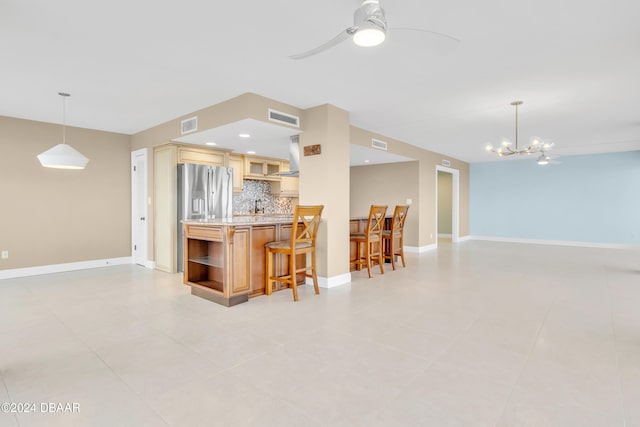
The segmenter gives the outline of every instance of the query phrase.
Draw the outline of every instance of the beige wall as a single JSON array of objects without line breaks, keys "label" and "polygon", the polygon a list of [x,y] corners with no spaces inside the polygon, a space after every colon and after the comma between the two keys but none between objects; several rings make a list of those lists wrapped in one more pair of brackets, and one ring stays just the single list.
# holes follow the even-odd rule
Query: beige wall
[{"label": "beige wall", "polygon": [[350,143],[371,148],[371,137],[388,142],[388,152],[418,160],[418,193],[419,197],[417,202],[419,214],[418,246],[423,247],[437,243],[436,206],[436,165],[441,165],[442,160],[448,160],[451,168],[459,171],[459,237],[469,235],[469,164],[465,162],[433,152],[375,133],[352,126]]},{"label": "beige wall", "polygon": [[2,199],[0,218],[0,250],[9,250],[9,259],[0,260],[0,270],[131,256],[130,185],[130,136],[67,126],[67,142],[90,159],[85,170],[56,170],[42,167],[35,156],[63,141],[61,125],[4,117],[0,117],[0,195]]},{"label": "beige wall", "polygon": [[439,171],[437,172],[438,186],[438,234],[452,234],[452,207],[453,175],[447,172]]},{"label": "beige wall", "polygon": [[[350,167],[350,217],[366,217],[369,213],[369,209],[372,204],[388,206],[387,214],[392,215],[395,205],[403,205],[411,198],[413,202],[418,202],[419,194],[418,178],[419,174],[419,165],[417,161],[365,166]],[[405,246],[418,246],[418,231],[419,205],[415,203],[410,206],[405,226],[404,241]]]},{"label": "beige wall", "polygon": [[335,278],[349,273],[349,141],[350,135],[349,112],[330,105],[324,105],[305,110],[302,117],[305,123],[305,131],[301,136],[301,146],[321,144],[321,155],[301,156],[299,185],[300,195],[300,204],[305,205],[321,204],[325,206],[322,216],[322,222],[319,230],[317,246],[318,260],[318,276],[325,278]]}]

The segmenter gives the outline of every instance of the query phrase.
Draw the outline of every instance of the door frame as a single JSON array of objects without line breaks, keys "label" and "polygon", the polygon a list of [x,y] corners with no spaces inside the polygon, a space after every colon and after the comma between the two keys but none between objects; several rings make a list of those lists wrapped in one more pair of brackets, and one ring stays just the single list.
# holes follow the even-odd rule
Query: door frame
[{"label": "door frame", "polygon": [[436,243],[437,245],[438,215],[438,205],[439,201],[438,196],[438,172],[440,171],[452,174],[452,243],[455,243],[459,241],[459,170],[439,165],[436,165],[435,176],[435,219]]},{"label": "door frame", "polygon": [[[148,148],[142,148],[131,152],[131,256],[133,264],[137,264],[136,252],[140,255],[137,257],[143,259],[143,266],[149,268],[148,253],[148,201]],[[136,166],[138,158],[141,158],[144,165],[144,174],[138,174],[136,170]],[[142,215],[145,219],[143,230],[138,230],[138,219]],[[142,236],[142,244],[138,243],[137,249],[135,241],[138,231],[141,231]],[[137,212],[136,208],[140,201],[143,207],[143,212]],[[139,183],[138,180],[142,180],[142,194],[138,194]]]}]

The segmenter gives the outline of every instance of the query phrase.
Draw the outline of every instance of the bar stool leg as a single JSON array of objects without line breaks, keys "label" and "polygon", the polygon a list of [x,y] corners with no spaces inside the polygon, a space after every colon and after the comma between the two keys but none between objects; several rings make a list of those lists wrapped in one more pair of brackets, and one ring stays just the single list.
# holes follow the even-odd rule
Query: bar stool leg
[{"label": "bar stool leg", "polygon": [[295,254],[291,254],[289,257],[289,261],[290,269],[289,267],[290,279],[290,284],[292,289],[294,301],[298,301],[297,282],[296,271]]},{"label": "bar stool leg", "polygon": [[317,276],[316,267],[316,254],[315,249],[311,252],[312,264],[312,275],[314,286],[315,294],[319,296],[319,289]]},{"label": "bar stool leg", "polygon": [[395,238],[392,233],[389,240],[389,251],[392,267],[392,268],[395,272],[396,269],[395,262],[395,244],[394,246],[395,240]]},{"label": "bar stool leg", "polygon": [[266,268],[265,281],[265,291],[266,295],[271,295],[273,290],[272,285],[271,275],[275,273],[272,272],[273,268],[273,255],[267,247],[265,255]]}]

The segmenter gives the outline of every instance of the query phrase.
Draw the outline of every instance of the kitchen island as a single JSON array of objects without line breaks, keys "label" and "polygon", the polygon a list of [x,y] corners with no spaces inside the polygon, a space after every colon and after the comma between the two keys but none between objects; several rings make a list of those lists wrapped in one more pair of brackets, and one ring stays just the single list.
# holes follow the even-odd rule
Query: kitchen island
[{"label": "kitchen island", "polygon": [[[191,287],[192,294],[226,306],[231,306],[246,302],[249,298],[265,294],[265,244],[274,241],[290,239],[292,224],[292,216],[241,216],[223,219],[183,221],[184,237],[184,283]],[[288,274],[288,261],[283,258],[276,261],[277,274]],[[306,266],[306,256],[297,257],[296,265]],[[305,278],[302,274],[298,276],[298,284],[305,284]],[[287,286],[280,283],[274,291],[282,289]]]}]

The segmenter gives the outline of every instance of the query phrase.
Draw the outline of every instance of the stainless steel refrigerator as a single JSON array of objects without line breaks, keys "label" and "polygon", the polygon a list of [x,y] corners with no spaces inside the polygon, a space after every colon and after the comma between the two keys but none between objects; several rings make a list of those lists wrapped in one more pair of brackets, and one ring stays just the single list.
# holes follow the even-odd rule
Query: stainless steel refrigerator
[{"label": "stainless steel refrigerator", "polygon": [[182,220],[204,220],[218,218],[227,218],[232,216],[233,176],[233,169],[220,166],[211,166],[185,163],[178,165],[178,251],[177,258],[178,271],[183,271],[183,256],[184,246]]}]

